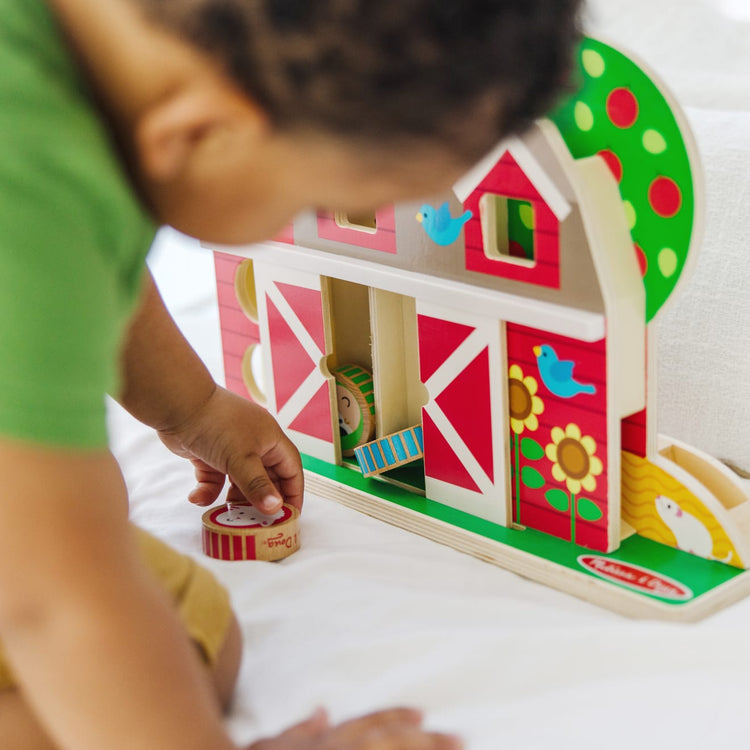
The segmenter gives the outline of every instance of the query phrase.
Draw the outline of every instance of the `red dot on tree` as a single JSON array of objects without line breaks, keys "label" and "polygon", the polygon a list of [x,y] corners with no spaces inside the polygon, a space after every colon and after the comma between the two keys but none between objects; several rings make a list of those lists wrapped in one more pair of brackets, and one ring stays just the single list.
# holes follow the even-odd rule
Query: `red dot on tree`
[{"label": "red dot on tree", "polygon": [[508,247],[508,255],[515,258],[519,258],[526,259],[526,253],[524,248],[521,244],[514,240],[509,240]]},{"label": "red dot on tree", "polygon": [[646,273],[648,269],[648,261],[646,256],[643,250],[639,245],[635,244],[634,247],[639,265],[642,277],[645,277]]},{"label": "red dot on tree", "polygon": [[618,183],[621,182],[623,171],[622,163],[618,156],[612,151],[608,149],[605,149],[598,152],[598,155],[604,159],[608,167],[615,177]]},{"label": "red dot on tree", "polygon": [[651,184],[649,188],[648,195],[649,203],[656,214],[662,217],[667,218],[675,216],[681,208],[682,196],[679,186],[671,179],[666,177],[658,177]]},{"label": "red dot on tree", "polygon": [[606,109],[608,116],[614,125],[619,128],[628,128],[632,126],[637,119],[639,111],[638,101],[632,92],[626,88],[617,88],[612,91],[607,98]]}]

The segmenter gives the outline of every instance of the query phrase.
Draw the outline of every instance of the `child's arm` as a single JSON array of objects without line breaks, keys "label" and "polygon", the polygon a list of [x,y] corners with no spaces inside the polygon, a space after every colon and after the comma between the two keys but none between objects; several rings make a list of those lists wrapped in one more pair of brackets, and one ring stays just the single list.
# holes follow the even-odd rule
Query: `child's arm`
[{"label": "child's arm", "polygon": [[184,338],[167,311],[149,274],[146,283],[140,308],[131,324],[123,355],[124,388],[120,401],[136,418],[158,430],[162,439],[171,450],[193,461],[199,483],[190,500],[206,506],[216,499],[228,474],[234,487],[230,499],[244,498],[257,505],[270,498],[271,504],[261,506],[264,512],[275,512],[282,500],[298,507],[302,506],[303,476],[299,453],[266,410],[217,386],[201,361]]},{"label": "child's arm", "polygon": [[[115,461],[107,452],[90,453],[50,450],[0,440],[0,472],[4,479],[0,506],[0,639],[26,697],[59,750],[231,750],[235,748],[222,728],[217,701],[193,647],[161,591],[139,561],[128,522],[125,487]],[[454,750],[460,746],[451,739],[422,732],[418,715],[411,711],[385,711],[332,728],[319,716],[272,739],[254,744],[249,750]]]},{"label": "child's arm", "polygon": [[166,599],[138,558],[127,518],[126,490],[116,463],[109,453],[51,450],[5,440],[0,441],[0,475],[4,478],[0,505],[0,638],[26,697],[61,750],[229,750],[234,747],[222,727],[217,702],[194,649]]}]

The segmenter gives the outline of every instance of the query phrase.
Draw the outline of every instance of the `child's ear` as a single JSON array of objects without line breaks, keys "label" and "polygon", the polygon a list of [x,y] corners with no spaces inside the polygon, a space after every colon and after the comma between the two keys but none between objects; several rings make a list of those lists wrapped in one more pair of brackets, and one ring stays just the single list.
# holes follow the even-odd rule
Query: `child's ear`
[{"label": "child's ear", "polygon": [[181,174],[198,152],[204,153],[206,148],[219,147],[240,130],[258,135],[265,130],[266,119],[263,113],[248,100],[232,91],[206,87],[195,86],[178,92],[152,106],[137,123],[135,135],[141,169],[153,180],[158,182],[167,181]]}]

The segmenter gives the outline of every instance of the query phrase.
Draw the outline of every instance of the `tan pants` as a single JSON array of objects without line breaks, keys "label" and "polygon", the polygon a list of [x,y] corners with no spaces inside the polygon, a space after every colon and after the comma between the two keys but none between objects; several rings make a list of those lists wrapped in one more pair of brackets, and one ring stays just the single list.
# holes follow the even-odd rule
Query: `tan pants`
[{"label": "tan pants", "polygon": [[[225,640],[232,617],[228,594],[211,573],[199,565],[191,558],[181,554],[148,533],[134,527],[141,553],[148,566],[160,581],[172,599],[178,614],[191,638],[199,647],[205,660],[209,665],[213,664]],[[0,690],[15,686],[15,679],[4,658],[0,643]]]}]

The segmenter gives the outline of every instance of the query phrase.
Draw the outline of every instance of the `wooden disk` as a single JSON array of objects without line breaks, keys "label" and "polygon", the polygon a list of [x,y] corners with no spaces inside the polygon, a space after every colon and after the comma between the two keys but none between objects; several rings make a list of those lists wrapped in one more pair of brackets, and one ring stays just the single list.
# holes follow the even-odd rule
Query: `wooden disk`
[{"label": "wooden disk", "polygon": [[204,553],[212,558],[229,561],[240,560],[254,560],[273,561],[285,558],[294,553],[300,547],[299,524],[299,509],[285,504],[276,515],[266,516],[249,504],[231,503],[210,509],[203,514],[202,519],[203,528],[202,535]]},{"label": "wooden disk", "polygon": [[353,364],[346,364],[333,370],[336,384],[342,454],[346,456],[353,456],[356,447],[370,441],[374,435],[375,427],[375,413],[372,374],[364,368]]}]

